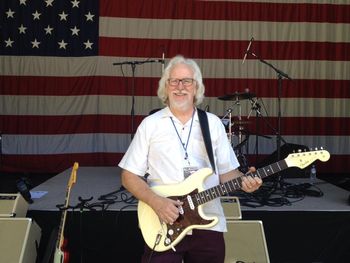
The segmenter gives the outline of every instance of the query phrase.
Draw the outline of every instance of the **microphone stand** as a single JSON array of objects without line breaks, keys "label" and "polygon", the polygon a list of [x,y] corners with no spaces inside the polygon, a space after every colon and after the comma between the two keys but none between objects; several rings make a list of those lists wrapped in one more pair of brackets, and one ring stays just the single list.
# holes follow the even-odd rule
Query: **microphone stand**
[{"label": "microphone stand", "polygon": [[147,63],[162,63],[164,66],[164,61],[163,59],[159,59],[151,60],[147,59],[149,60],[135,61],[129,61],[119,62],[113,63],[113,66],[121,65],[119,66],[126,65],[131,65],[132,72],[132,76],[131,95],[132,99],[131,112],[131,139],[133,139],[135,131],[134,132],[135,114],[135,75],[136,65],[139,65]]},{"label": "microphone stand", "polygon": [[[282,86],[282,82],[283,78],[287,79],[292,80],[292,78],[288,76],[289,75],[285,73],[279,69],[278,69],[270,63],[261,58],[257,55],[254,53],[250,51],[247,52],[247,53],[258,59],[261,62],[267,65],[271,68],[277,73],[278,85],[278,127],[276,132],[277,154],[277,162],[278,160],[279,162],[281,153],[280,154],[281,142],[282,141],[286,144],[286,141],[282,138],[281,133],[281,100]],[[278,182],[281,186],[282,180],[282,179],[279,173],[278,174]]]}]

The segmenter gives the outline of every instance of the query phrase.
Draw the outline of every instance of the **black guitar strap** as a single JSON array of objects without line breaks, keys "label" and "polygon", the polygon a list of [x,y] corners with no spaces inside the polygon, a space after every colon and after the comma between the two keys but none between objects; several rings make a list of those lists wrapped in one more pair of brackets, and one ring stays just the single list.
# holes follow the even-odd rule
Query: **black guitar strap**
[{"label": "black guitar strap", "polygon": [[208,121],[208,118],[206,112],[202,110],[197,108],[198,116],[205,145],[208,156],[212,167],[213,171],[216,171],[215,163],[214,160],[213,151],[210,133]]}]

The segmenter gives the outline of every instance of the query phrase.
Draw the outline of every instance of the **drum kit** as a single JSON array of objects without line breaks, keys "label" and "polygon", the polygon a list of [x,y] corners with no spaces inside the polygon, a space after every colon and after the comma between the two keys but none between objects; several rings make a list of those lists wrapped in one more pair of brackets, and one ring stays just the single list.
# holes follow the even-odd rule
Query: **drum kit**
[{"label": "drum kit", "polygon": [[[248,92],[235,92],[235,93],[222,96],[218,97],[219,100],[228,101],[232,101],[234,106],[237,106],[238,110],[237,116],[233,117],[232,114],[233,108],[227,108],[225,115],[221,119],[226,129],[227,135],[229,142],[233,148],[240,163],[240,170],[245,173],[248,169],[248,163],[246,158],[243,152],[243,148],[245,145],[248,150],[248,140],[250,135],[247,131],[246,126],[250,124],[250,122],[242,119],[242,108],[241,101],[246,100],[252,100],[256,97],[255,94]],[[237,144],[235,145],[234,139],[237,138]]]}]

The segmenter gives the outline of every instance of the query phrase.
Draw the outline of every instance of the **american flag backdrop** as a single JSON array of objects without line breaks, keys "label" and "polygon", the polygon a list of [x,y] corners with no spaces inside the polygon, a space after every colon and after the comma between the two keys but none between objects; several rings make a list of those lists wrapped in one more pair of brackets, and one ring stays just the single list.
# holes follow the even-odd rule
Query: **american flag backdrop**
[{"label": "american flag backdrop", "polygon": [[[278,100],[281,107],[281,136],[288,143],[304,145],[310,148],[324,146],[331,154],[331,159],[326,163],[318,164],[319,172],[336,173],[350,171],[350,2],[346,0],[320,0],[300,1],[294,0],[217,1],[161,0],[2,0],[0,4],[0,113],[1,155],[0,170],[20,172],[60,172],[70,167],[76,160],[82,166],[115,166],[125,152],[140,121],[153,109],[161,106],[156,95],[157,84],[162,72],[162,65],[158,63],[144,63],[133,67],[128,64],[120,66],[112,63],[160,59],[164,53],[166,61],[178,53],[195,59],[202,68],[207,97],[201,106],[222,117],[228,109],[232,109],[233,120],[240,116],[249,123],[244,124],[245,132],[250,134],[248,156],[263,159],[276,150],[276,132],[278,121]],[[239,106],[232,101],[218,100],[219,96],[250,90],[262,106],[262,117],[257,117],[248,100],[242,100]],[[277,72],[250,54],[242,65],[242,58],[252,37],[251,51],[267,62],[290,76],[292,80],[282,79],[282,89],[278,89]],[[269,135],[271,139],[254,135]]]}]

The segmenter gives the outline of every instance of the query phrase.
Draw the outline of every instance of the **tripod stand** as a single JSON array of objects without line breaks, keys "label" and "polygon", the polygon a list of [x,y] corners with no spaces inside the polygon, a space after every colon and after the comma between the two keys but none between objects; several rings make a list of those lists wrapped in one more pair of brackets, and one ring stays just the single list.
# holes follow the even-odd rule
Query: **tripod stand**
[{"label": "tripod stand", "polygon": [[114,67],[116,65],[118,65],[122,67],[124,65],[130,65],[132,70],[132,76],[131,95],[132,99],[131,112],[131,139],[133,139],[135,132],[135,127],[134,129],[135,123],[135,77],[136,65],[139,65],[147,63],[160,63],[164,66],[165,61],[163,56],[163,59],[159,59],[151,60],[149,59],[141,61],[129,61],[119,62],[113,63]]}]

